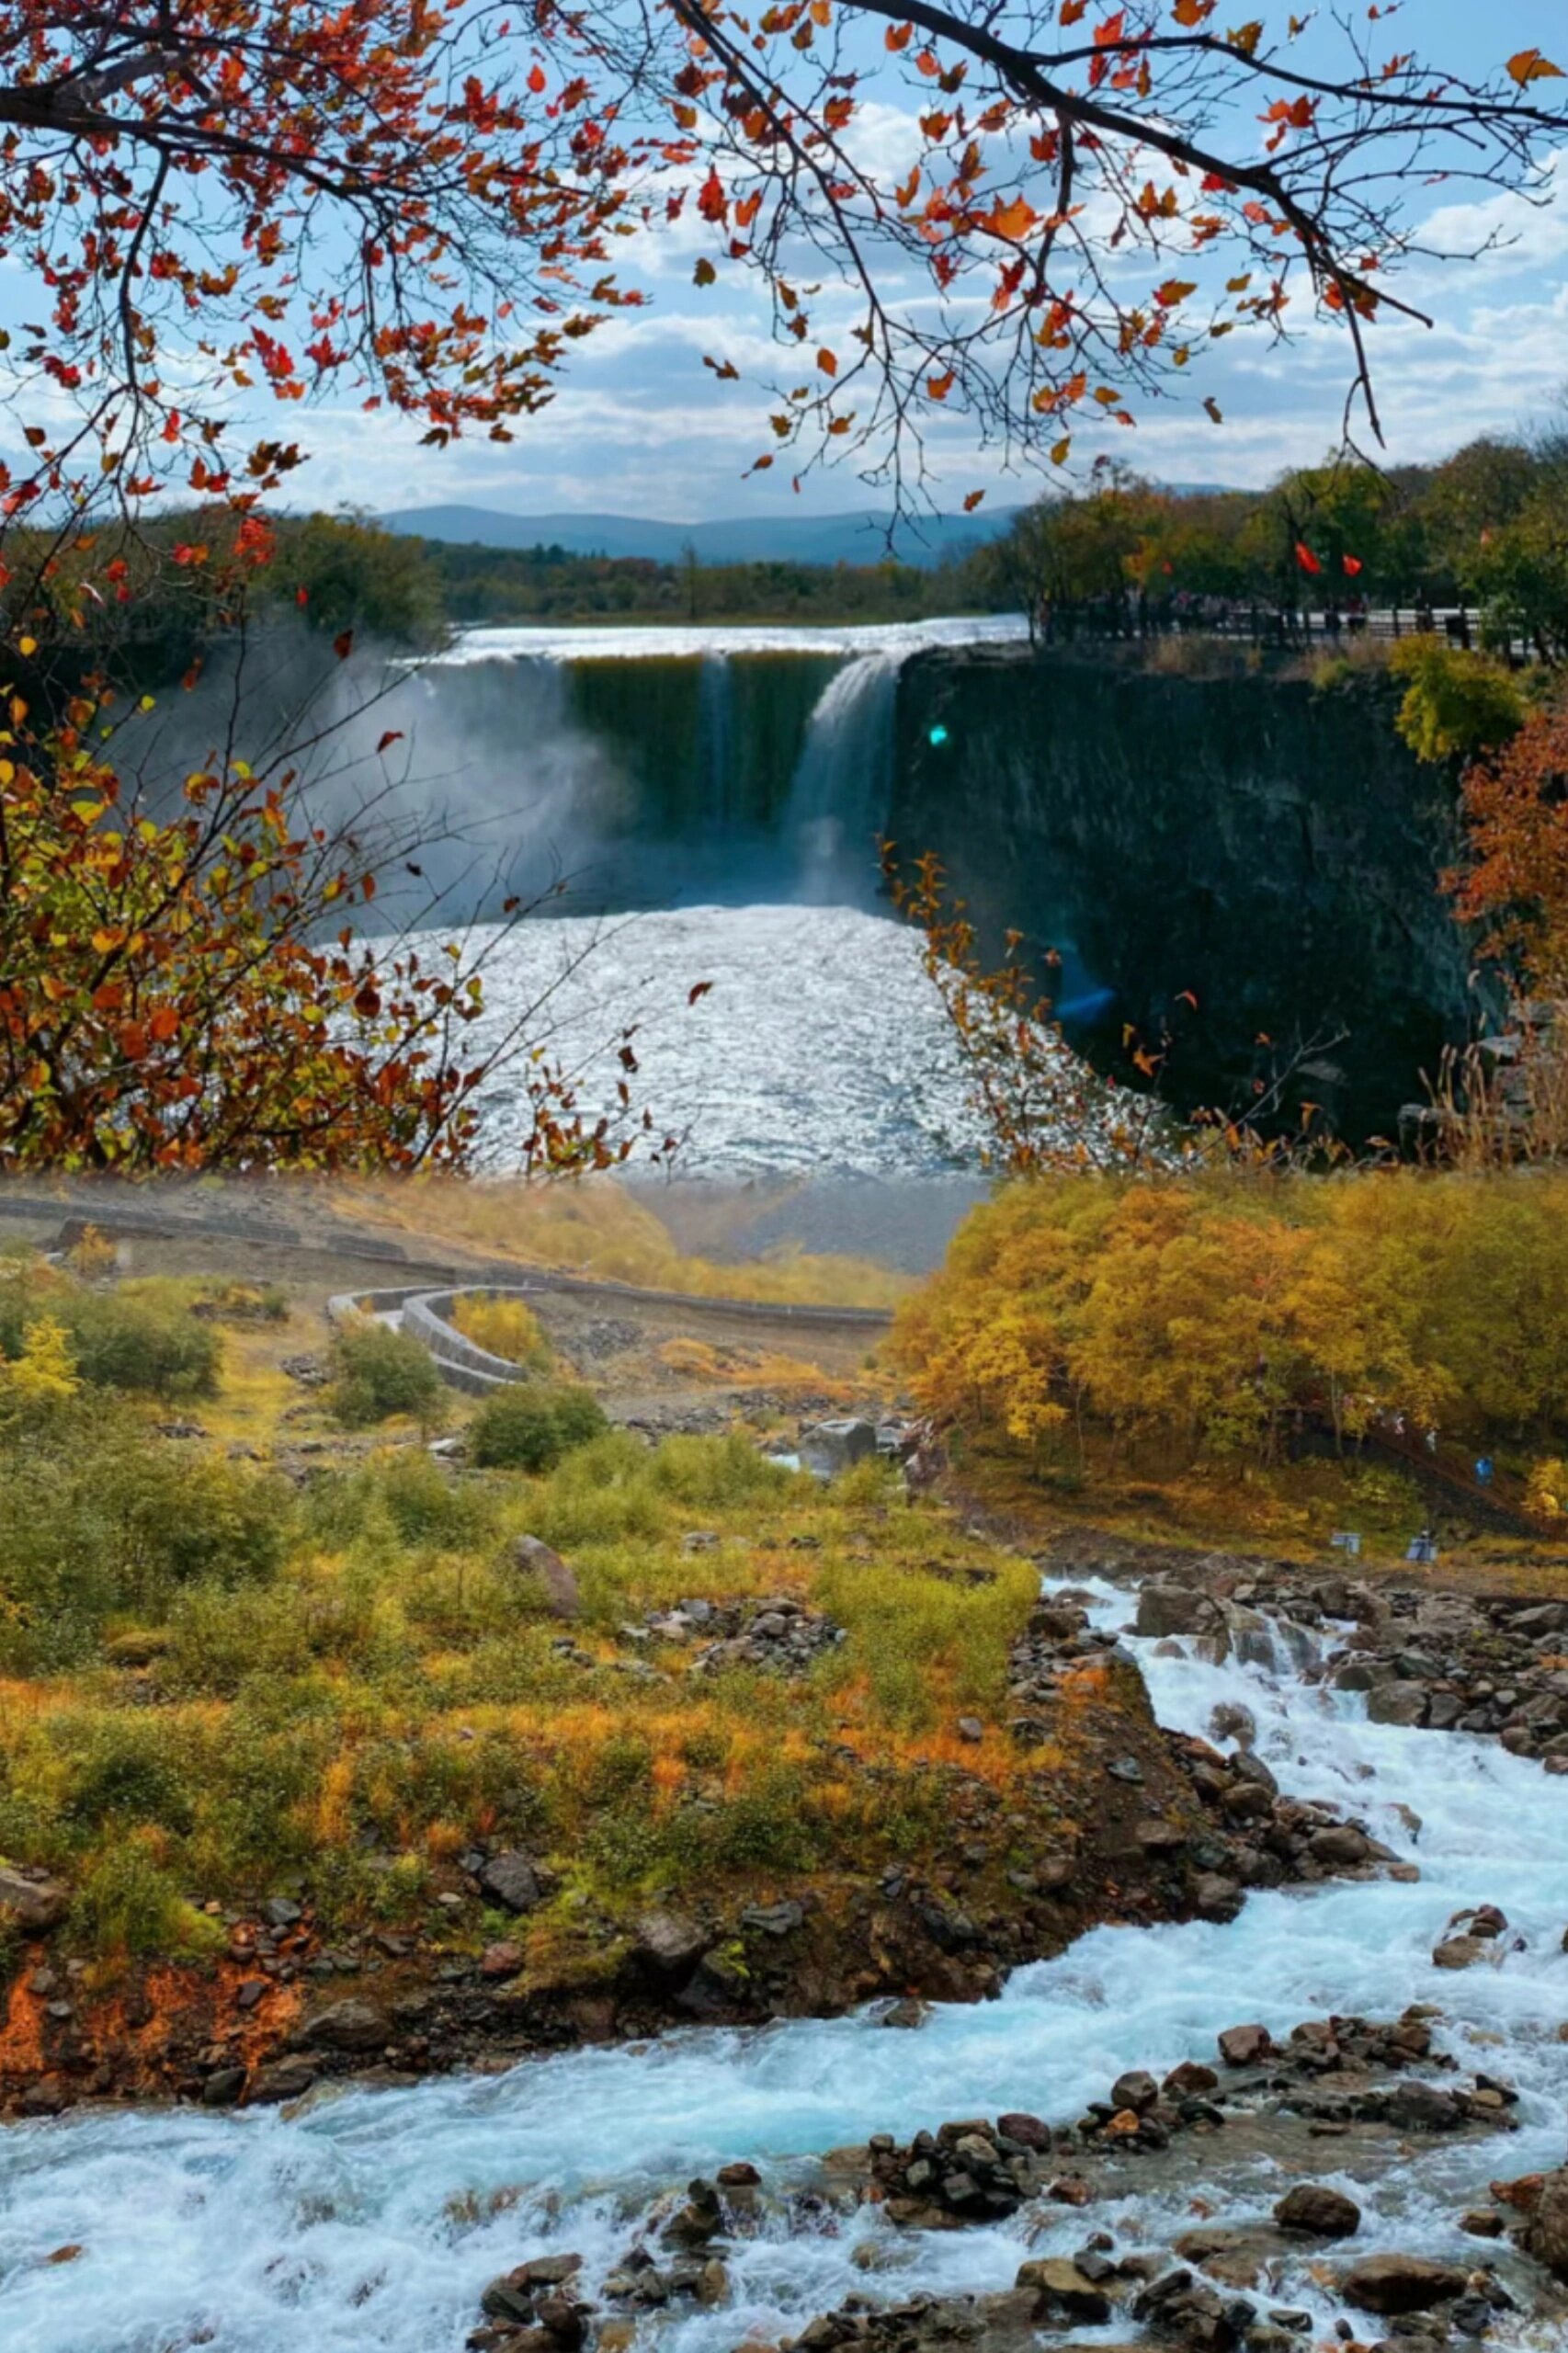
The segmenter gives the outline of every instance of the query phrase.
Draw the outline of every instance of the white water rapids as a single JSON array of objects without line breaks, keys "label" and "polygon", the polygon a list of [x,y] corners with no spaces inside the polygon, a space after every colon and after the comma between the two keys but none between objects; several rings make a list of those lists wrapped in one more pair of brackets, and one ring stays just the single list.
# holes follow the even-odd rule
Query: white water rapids
[{"label": "white water rapids", "polygon": [[[1562,2163],[1568,2049],[1556,2033],[1568,2013],[1566,1785],[1488,1742],[1368,1723],[1362,1699],[1296,1680],[1282,1643],[1269,1666],[1170,1656],[1134,1643],[1163,1722],[1203,1732],[1217,1700],[1242,1700],[1257,1720],[1257,1748],[1290,1794],[1335,1800],[1422,1871],[1420,1884],[1345,1882],[1253,1895],[1234,1924],[1096,1930],[1055,1961],[1019,1970],[994,2004],[938,2008],[918,2033],[886,2031],[874,2014],[740,2033],[693,2029],[655,2045],[594,2051],[390,2092],[348,2091],[290,2115],[86,2111],[0,2133],[0,2340],[11,2353],[163,2353],[198,2343],[237,2353],[454,2353],[477,2320],[480,2290],[497,2272],[547,2249],[581,2252],[588,2294],[636,2236],[649,2199],[726,2161],[752,2158],[772,2184],[831,2145],[1020,2108],[1068,2123],[1125,2068],[1211,2057],[1219,2029],[1256,2018],[1281,2034],[1301,2018],[1337,2011],[1389,2020],[1416,2000],[1439,2006],[1447,2048],[1519,2086],[1521,2131],[1509,2140],[1424,2143],[1375,2180],[1338,2176],[1329,2142],[1319,2177],[1353,2189],[1366,2214],[1356,2250],[1476,2256],[1456,2222],[1491,2177]],[[832,2234],[738,2241],[728,2259],[733,2296],[722,2309],[666,2319],[661,2343],[671,2353],[726,2353],[749,2335],[771,2340],[852,2292],[902,2299],[916,2289],[994,2290],[1008,2287],[1032,2222],[1031,2252],[1068,2252],[1098,2226],[1135,2246],[1191,2219],[1132,2195],[1082,2214],[1047,2206],[993,2229],[897,2236],[867,2208]],[[1458,1975],[1433,1970],[1429,1952],[1452,1913],[1481,1901],[1500,1904],[1525,1949]],[[1263,2165],[1241,2177],[1216,2136],[1207,2189],[1221,2222],[1265,2215],[1281,2186]],[[1269,2297],[1333,2316],[1304,2256]],[[1097,1622],[1119,1628],[1131,1614],[1126,1590],[1095,1586]],[[886,2271],[852,2263],[859,2241],[892,2236]],[[53,2267],[45,2258],[67,2243],[82,2254]]]}]

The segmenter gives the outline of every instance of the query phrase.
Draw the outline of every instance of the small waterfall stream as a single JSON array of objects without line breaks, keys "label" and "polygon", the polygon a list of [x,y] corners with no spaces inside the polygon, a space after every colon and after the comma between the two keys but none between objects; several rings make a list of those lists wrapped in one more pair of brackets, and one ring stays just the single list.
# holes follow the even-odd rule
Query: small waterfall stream
[{"label": "small waterfall stream", "polygon": [[[1419,1882],[1340,1881],[1252,1896],[1234,1923],[1097,1929],[1055,1960],[1018,1971],[994,2004],[938,2008],[916,2036],[884,2031],[874,2014],[742,2033],[692,2029],[651,2046],[581,2052],[488,2077],[440,2080],[393,2091],[348,2090],[290,2114],[80,2113],[0,2135],[0,2338],[30,2353],[159,2353],[200,2343],[244,2353],[458,2353],[486,2279],[533,2253],[580,2252],[588,2293],[645,2226],[649,2200],[727,2161],[748,2157],[778,2186],[831,2145],[1017,2107],[1068,2121],[1130,2064],[1158,2069],[1212,2051],[1216,2031],[1244,2018],[1283,2033],[1299,2018],[1337,2010],[1388,2019],[1416,2000],[1439,2006],[1446,2046],[1517,2084],[1520,2130],[1509,2143],[1422,2143],[1381,2175],[1340,2177],[1329,2142],[1319,2177],[1353,2190],[1366,2215],[1359,2245],[1474,2259],[1455,2219],[1492,2177],[1561,2164],[1568,2047],[1557,2036],[1568,2005],[1568,1863],[1562,1784],[1492,1743],[1369,1723],[1361,1697],[1299,1679],[1315,1640],[1290,1628],[1217,1665],[1186,1643],[1131,1641],[1163,1722],[1203,1732],[1219,1701],[1241,1702],[1255,1720],[1256,1749],[1290,1790],[1340,1801],[1422,1872]],[[1083,2241],[1085,2217],[1048,2205],[990,2229],[899,2235],[869,2206],[822,2232],[739,2239],[729,2255],[730,2301],[662,2318],[665,2353],[724,2353],[749,2335],[770,2341],[853,2292],[878,2297],[1005,2288],[1023,2252],[1064,2253]],[[1503,1905],[1517,1934],[1500,1966],[1438,1973],[1429,1953],[1450,1914],[1483,1900]],[[1266,2213],[1279,2187],[1267,2165],[1227,2168],[1221,2140],[1204,2187],[1220,2222]],[[1135,2245],[1180,2226],[1153,2192],[1100,2204],[1094,2218]],[[1306,2248],[1273,2292],[1310,2310],[1321,2336],[1335,2309]],[[1079,1581],[1101,1626],[1126,1627],[1128,1589]],[[1491,2343],[1536,2343],[1502,2320]],[[66,2264],[47,2260],[63,2244],[82,2249]]]},{"label": "small waterfall stream", "polygon": [[794,779],[786,822],[794,842],[798,864],[797,897],[811,904],[866,904],[874,894],[878,872],[878,839],[886,827],[893,779],[895,705],[902,654],[881,652],[861,654],[840,670],[824,689],[812,712]]}]

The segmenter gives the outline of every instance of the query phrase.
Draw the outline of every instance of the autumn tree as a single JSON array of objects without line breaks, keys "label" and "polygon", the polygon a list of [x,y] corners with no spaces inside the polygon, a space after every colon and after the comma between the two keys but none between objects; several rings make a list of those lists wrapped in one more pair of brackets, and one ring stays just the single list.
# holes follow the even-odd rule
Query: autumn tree
[{"label": "autumn tree", "polygon": [[1543,995],[1568,996],[1568,698],[1559,695],[1528,713],[1510,742],[1471,766],[1464,779],[1463,801],[1470,859],[1451,879],[1460,915],[1484,926],[1483,946],[1512,961],[1524,985]]},{"label": "autumn tree", "polygon": [[[235,441],[233,412],[255,391],[293,405],[315,392],[415,417],[435,444],[473,429],[504,439],[554,395],[574,345],[631,302],[637,237],[688,212],[710,233],[698,284],[759,273],[791,365],[776,409],[776,440],[812,458],[853,449],[906,494],[918,484],[924,429],[937,412],[963,410],[972,434],[1065,456],[1079,418],[1128,416],[1236,330],[1278,339],[1323,313],[1345,327],[1353,393],[1376,426],[1370,344],[1381,317],[1416,313],[1397,289],[1415,188],[1542,190],[1563,113],[1550,103],[1558,66],[1524,49],[1475,80],[1344,18],[1328,27],[1277,8],[1227,29],[1213,0],[1012,0],[1001,9],[892,0],[787,0],[754,17],[715,0],[614,0],[589,12],[542,6],[511,17],[483,0],[332,7],[290,0],[22,0],[0,9],[0,113],[9,194],[0,251],[37,282],[36,322],[12,335],[9,398],[25,449],[4,489],[8,515],[55,510],[102,487],[135,502],[169,475],[244,500],[279,484],[302,457],[293,440]],[[915,110],[907,136],[889,141],[881,102],[902,96]]]}]

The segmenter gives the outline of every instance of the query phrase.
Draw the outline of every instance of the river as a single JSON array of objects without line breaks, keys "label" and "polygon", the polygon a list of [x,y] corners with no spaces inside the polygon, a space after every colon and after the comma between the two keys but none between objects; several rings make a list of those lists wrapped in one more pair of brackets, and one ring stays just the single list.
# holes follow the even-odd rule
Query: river
[{"label": "river", "polygon": [[[1557,2031],[1568,2009],[1568,1864],[1562,1783],[1487,1741],[1369,1723],[1363,1698],[1301,1679],[1313,1640],[1294,1630],[1260,1662],[1209,1665],[1187,1645],[1131,1640],[1163,1723],[1204,1732],[1218,1701],[1241,1700],[1257,1720],[1257,1751],[1290,1792],[1341,1802],[1421,1873],[1418,1884],[1385,1879],[1254,1894],[1233,1923],[1096,1930],[1054,1961],[1017,1971],[994,2004],[937,2008],[917,2034],[886,2032],[877,2013],[742,2033],[692,2029],[652,2046],[594,2050],[481,2076],[315,2099],[301,2113],[85,2112],[0,2134],[0,2339],[21,2353],[162,2353],[199,2344],[241,2353],[457,2353],[488,2279],[533,2253],[581,2252],[587,2293],[623,2254],[652,2199],[721,2163],[751,2158],[772,2185],[810,2175],[810,2160],[835,2144],[1017,2108],[1068,2123],[1124,2069],[1212,2055],[1215,2033],[1244,2019],[1282,2033],[1302,2018],[1335,2011],[1389,2019],[1418,2001],[1437,2005],[1447,2048],[1518,2086],[1520,2130],[1510,2142],[1416,2142],[1406,2157],[1352,2178],[1325,2143],[1320,2179],[1354,2192],[1366,2215],[1355,2247],[1476,2258],[1456,2219],[1493,2177],[1561,2164],[1568,2052]],[[1047,2204],[993,2229],[897,2234],[866,2206],[834,2232],[767,2230],[731,2250],[729,2302],[661,2325],[665,2353],[725,2353],[749,2336],[769,2342],[854,2293],[896,2302],[915,2291],[1004,2289],[1022,2255],[1070,2252],[1092,2218]],[[1439,1973],[1429,1953],[1453,1913],[1482,1901],[1501,1904],[1512,1925],[1500,1966]],[[1228,2167],[1221,2142],[1204,2184],[1216,2222],[1266,2216],[1280,2185],[1267,2166]],[[1096,2206],[1091,2222],[1135,2245],[1166,2238],[1190,2213],[1161,2209],[1157,2193]],[[1321,2336],[1336,2311],[1310,2244],[1269,2293],[1310,2312]],[[1128,1589],[1091,1586],[1098,1624],[1128,1624]],[[856,2260],[866,2239],[893,2240],[887,2272]],[[1505,2318],[1489,2342],[1548,2343]]]}]

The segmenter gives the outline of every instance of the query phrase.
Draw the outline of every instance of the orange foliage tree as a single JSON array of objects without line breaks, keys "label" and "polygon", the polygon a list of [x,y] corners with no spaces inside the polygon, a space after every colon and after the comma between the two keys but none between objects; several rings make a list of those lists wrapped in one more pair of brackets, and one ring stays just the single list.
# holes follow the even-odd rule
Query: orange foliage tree
[{"label": "orange foliage tree", "polygon": [[[479,1090],[504,1064],[520,1063],[517,1153],[525,1167],[564,1172],[620,1160],[652,1117],[635,1119],[621,1078],[622,1120],[584,1112],[568,1072],[529,1042],[555,983],[549,982],[506,1018],[486,1017],[482,953],[403,927],[364,938],[342,916],[375,899],[377,867],[420,842],[419,832],[363,806],[358,825],[311,824],[291,771],[259,779],[240,758],[187,776],[178,814],[150,815],[93,739],[100,708],[74,696],[44,738],[28,735],[24,701],[14,695],[0,764],[0,1172],[43,1165],[132,1175],[207,1165],[411,1168],[464,1164],[476,1140]],[[629,1033],[619,1041],[622,1063],[636,1069]]]},{"label": "orange foliage tree", "polygon": [[1551,997],[1568,995],[1568,698],[1559,697],[1529,712],[1517,733],[1501,750],[1472,764],[1464,778],[1463,799],[1471,860],[1449,880],[1461,917],[1485,926],[1485,946],[1494,952],[1514,956],[1525,985]]}]

